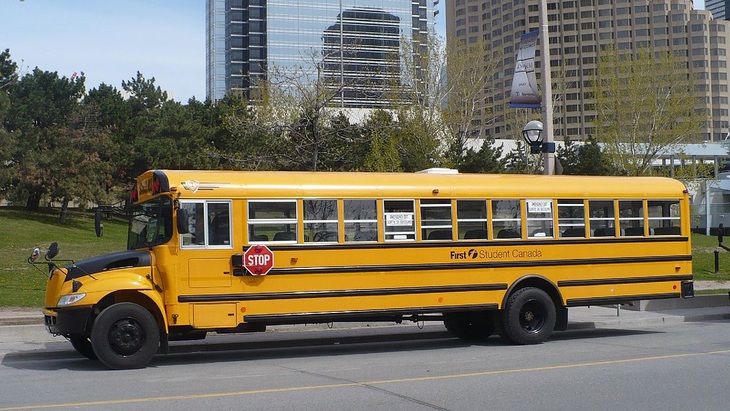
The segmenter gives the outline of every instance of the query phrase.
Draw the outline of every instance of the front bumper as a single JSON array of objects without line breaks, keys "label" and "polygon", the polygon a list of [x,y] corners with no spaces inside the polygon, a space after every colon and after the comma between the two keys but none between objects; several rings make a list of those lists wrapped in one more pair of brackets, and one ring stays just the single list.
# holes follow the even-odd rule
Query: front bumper
[{"label": "front bumper", "polygon": [[58,309],[44,309],[45,324],[50,334],[59,335],[83,334],[89,331],[88,325],[92,309],[92,306],[84,306],[80,307],[73,307]]}]

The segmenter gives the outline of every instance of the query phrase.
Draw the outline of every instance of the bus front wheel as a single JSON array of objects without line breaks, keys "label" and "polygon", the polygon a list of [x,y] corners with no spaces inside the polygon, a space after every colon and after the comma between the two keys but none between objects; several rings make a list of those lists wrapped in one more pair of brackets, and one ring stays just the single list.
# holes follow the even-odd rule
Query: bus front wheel
[{"label": "bus front wheel", "polygon": [[117,303],[103,310],[96,319],[92,327],[91,336],[91,342],[94,352],[100,361],[108,367],[114,369],[128,369],[145,367],[158,350],[160,339],[160,333],[155,318],[148,310],[141,306],[133,303]]},{"label": "bus front wheel", "polygon": [[534,287],[528,287],[518,290],[509,297],[500,315],[500,333],[503,338],[515,344],[538,344],[547,340],[554,329],[556,322],[556,310],[553,300],[545,291]]}]

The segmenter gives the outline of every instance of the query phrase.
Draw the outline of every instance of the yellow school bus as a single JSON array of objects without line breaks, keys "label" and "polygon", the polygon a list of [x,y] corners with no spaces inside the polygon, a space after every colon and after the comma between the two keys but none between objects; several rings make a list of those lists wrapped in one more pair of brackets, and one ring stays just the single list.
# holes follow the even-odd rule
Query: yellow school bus
[{"label": "yellow school bus", "polygon": [[127,250],[60,266],[51,263],[44,312],[49,332],[67,337],[77,351],[112,368],[144,367],[158,351],[165,352],[171,340],[202,338],[209,332],[261,332],[269,325],[347,321],[441,321],[457,338],[482,339],[495,333],[516,344],[539,344],[568,325],[568,307],[624,303],[637,300],[689,297],[693,295],[688,193],[682,183],[669,178],[461,174],[441,169],[418,173],[356,173],[149,170],[139,177],[132,193]]}]

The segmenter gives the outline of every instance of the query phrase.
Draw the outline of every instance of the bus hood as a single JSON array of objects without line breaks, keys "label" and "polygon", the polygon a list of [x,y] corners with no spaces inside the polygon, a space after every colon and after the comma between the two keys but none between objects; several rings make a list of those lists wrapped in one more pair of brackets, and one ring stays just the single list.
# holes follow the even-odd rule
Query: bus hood
[{"label": "bus hood", "polygon": [[151,266],[151,257],[149,251],[128,250],[97,256],[64,266],[67,272],[65,280],[66,281],[110,270],[131,267],[140,267]]}]

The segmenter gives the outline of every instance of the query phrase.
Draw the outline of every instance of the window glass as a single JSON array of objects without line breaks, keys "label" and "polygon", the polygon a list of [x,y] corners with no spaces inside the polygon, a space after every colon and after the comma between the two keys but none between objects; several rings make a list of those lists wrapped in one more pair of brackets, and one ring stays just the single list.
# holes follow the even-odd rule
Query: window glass
[{"label": "window glass", "polygon": [[536,238],[553,237],[553,205],[552,200],[542,199],[525,200],[527,215],[527,224],[528,236],[531,238]]},{"label": "window glass", "polygon": [[231,223],[230,202],[181,201],[180,208],[186,211],[188,218],[187,224],[189,233],[181,235],[182,247],[208,246],[225,246],[227,247],[231,245]]},{"label": "window glass", "polygon": [[231,225],[230,220],[230,203],[206,203],[208,219],[208,245],[230,245],[230,229]]},{"label": "window glass", "polygon": [[415,235],[414,200],[383,200],[384,214],[383,219],[385,226],[385,240],[415,240]]},{"label": "window glass", "polygon": [[495,239],[516,238],[521,238],[521,223],[520,200],[492,200],[492,225],[493,235]]},{"label": "window glass", "polygon": [[585,237],[585,221],[584,219],[585,213],[583,200],[571,199],[558,199],[558,220],[560,235],[562,237]]},{"label": "window glass", "polygon": [[378,237],[377,228],[376,200],[343,200],[344,212],[345,236],[345,241],[377,241]]},{"label": "window glass", "polygon": [[458,238],[463,240],[480,239],[487,239],[487,214],[486,201],[482,200],[459,200],[457,203],[457,216]]},{"label": "window glass", "polygon": [[616,235],[615,230],[615,223],[614,202],[610,200],[591,200],[589,203],[589,220],[591,235],[593,237],[604,237],[608,236],[612,237]]},{"label": "window glass", "polygon": [[649,221],[650,235],[681,235],[680,210],[680,205],[678,200],[668,200],[664,201],[648,201],[647,204],[648,217]]},{"label": "window glass", "polygon": [[643,201],[639,200],[621,200],[619,203],[619,219],[621,234],[623,236],[644,236],[644,226]]},{"label": "window glass", "polygon": [[248,224],[249,242],[259,242],[274,241],[297,242],[297,223],[296,200],[269,200],[267,201],[248,201]]},{"label": "window glass", "polygon": [[304,224],[304,242],[338,242],[338,213],[336,200],[303,200]]},{"label": "window glass", "polygon": [[421,207],[421,218],[422,240],[452,240],[452,213],[450,200],[421,200],[420,209]]}]

